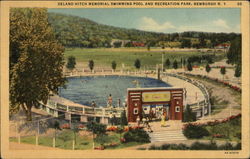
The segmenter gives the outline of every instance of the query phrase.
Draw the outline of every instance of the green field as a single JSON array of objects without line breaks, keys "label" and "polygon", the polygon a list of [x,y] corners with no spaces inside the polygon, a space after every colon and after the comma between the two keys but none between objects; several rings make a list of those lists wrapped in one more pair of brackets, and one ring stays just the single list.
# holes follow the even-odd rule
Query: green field
[{"label": "green field", "polygon": [[[195,55],[199,55],[212,54],[214,53],[203,53],[196,51],[177,51],[158,48],[151,48],[149,52],[146,48],[101,48],[93,49],[79,48],[76,48],[72,49],[66,49],[64,55],[66,60],[69,56],[74,56],[76,59],[78,67],[79,65],[87,67],[89,59],[90,60],[94,60],[95,65],[96,67],[100,67],[111,68],[111,63],[112,61],[116,61],[117,65],[117,69],[121,68],[123,62],[123,65],[124,63],[126,69],[129,69],[134,68],[134,62],[137,58],[140,59],[141,63],[141,67],[142,69],[155,68],[156,64],[161,64],[162,62],[162,55],[164,52],[164,62],[168,57],[170,60],[172,66],[173,60],[177,60],[179,63],[182,57],[182,59],[186,59],[189,57]],[[179,66],[180,68],[180,63]]]}]

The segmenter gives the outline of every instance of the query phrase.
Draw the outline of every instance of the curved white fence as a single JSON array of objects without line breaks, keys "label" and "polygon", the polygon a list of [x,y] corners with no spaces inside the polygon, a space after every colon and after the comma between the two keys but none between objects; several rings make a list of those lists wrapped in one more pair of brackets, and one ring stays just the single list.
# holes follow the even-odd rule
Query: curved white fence
[{"label": "curved white fence", "polygon": [[177,78],[178,78],[185,81],[190,83],[199,88],[204,96],[205,100],[200,101],[196,103],[190,104],[189,105],[194,112],[196,112],[197,116],[198,117],[202,117],[206,115],[210,115],[211,113],[211,108],[210,97],[209,93],[204,85],[196,80],[190,79],[186,77],[179,74],[164,73],[163,75],[167,76],[171,76]]}]

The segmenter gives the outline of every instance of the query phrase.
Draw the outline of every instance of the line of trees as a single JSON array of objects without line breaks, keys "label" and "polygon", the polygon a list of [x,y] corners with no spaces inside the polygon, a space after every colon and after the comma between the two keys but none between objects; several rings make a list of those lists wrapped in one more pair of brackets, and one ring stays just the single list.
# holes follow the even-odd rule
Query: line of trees
[{"label": "line of trees", "polygon": [[[68,59],[67,68],[71,70],[75,68],[75,63],[76,65],[75,58],[75,57],[70,56]],[[193,70],[193,66],[191,61],[196,61],[196,57],[194,56],[195,57],[188,58],[187,63],[187,67],[186,65],[187,70],[191,72]],[[236,77],[240,77],[241,75],[241,70],[239,65],[236,65],[235,72],[234,76]],[[136,59],[134,63],[134,66],[136,69],[140,69],[141,65],[141,61],[138,59]],[[89,60],[89,64],[88,65],[91,71],[93,71],[94,67],[94,62],[93,60]],[[166,59],[164,65],[165,67],[170,68],[171,64],[171,63],[169,59]],[[177,69],[179,68],[177,60],[174,60],[172,66],[172,68]],[[226,73],[226,69],[225,67],[221,67],[220,72],[223,76],[223,80],[224,80],[224,76]],[[205,67],[205,68],[208,75],[212,68],[210,66],[208,62]],[[112,61],[111,66],[111,67],[115,72],[117,65],[116,61]],[[186,60],[181,58],[180,62],[184,67],[186,63]]]}]

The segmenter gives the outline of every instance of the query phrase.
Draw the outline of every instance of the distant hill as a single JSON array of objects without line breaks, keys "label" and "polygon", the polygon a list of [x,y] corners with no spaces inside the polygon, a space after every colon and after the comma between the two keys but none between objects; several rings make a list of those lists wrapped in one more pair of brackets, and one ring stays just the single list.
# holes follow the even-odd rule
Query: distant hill
[{"label": "distant hill", "polygon": [[167,47],[212,47],[217,45],[221,43],[227,42],[232,40],[241,35],[240,34],[230,33],[214,33],[194,32],[172,33],[170,34],[153,32],[143,31],[135,29],[130,29],[122,28],[100,24],[85,18],[80,17],[49,12],[48,15],[49,22],[54,29],[56,36],[61,43],[66,47],[86,47],[90,48],[103,47],[111,47],[111,43],[112,39],[118,39],[122,40],[142,42],[146,45],[154,46]]}]

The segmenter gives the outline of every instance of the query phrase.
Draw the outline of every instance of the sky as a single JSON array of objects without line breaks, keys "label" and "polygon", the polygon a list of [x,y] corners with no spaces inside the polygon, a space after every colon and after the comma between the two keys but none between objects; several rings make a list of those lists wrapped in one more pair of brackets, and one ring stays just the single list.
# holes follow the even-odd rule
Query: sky
[{"label": "sky", "polygon": [[168,33],[190,31],[217,32],[222,32],[229,33],[231,32],[240,33],[240,8],[174,8],[119,8],[105,8],[89,9],[85,8],[75,9],[64,9],[58,8],[56,9],[48,9],[49,12],[63,13],[64,14],[73,15],[86,18],[102,24],[126,28],[130,28],[148,31]]}]

